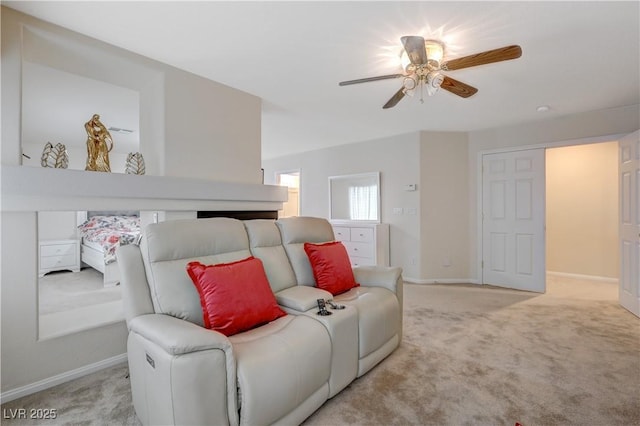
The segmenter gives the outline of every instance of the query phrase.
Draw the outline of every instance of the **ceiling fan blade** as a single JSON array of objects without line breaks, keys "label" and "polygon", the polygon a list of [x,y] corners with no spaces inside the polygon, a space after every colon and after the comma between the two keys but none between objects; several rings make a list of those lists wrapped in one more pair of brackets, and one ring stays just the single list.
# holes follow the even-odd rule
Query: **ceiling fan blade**
[{"label": "ceiling fan blade", "polygon": [[405,75],[401,74],[392,74],[390,75],[385,75],[373,77],[358,79],[346,81],[339,82],[339,86],[343,86],[362,83],[382,80],[398,78],[398,77],[402,77]]},{"label": "ceiling fan blade", "polygon": [[407,54],[411,64],[415,65],[426,64],[428,60],[425,45],[425,41],[423,37],[417,36],[401,36],[401,41]]},{"label": "ceiling fan blade", "polygon": [[479,90],[476,88],[449,77],[445,76],[443,81],[440,87],[443,89],[448,91],[463,98],[467,98],[475,94]]},{"label": "ceiling fan blade", "polygon": [[403,87],[395,93],[387,102],[383,107],[383,109],[386,109],[394,107],[400,100],[402,100],[405,95],[404,91],[404,87]]},{"label": "ceiling fan blade", "polygon": [[512,45],[501,48],[491,50],[463,57],[444,62],[441,66],[441,69],[447,71],[456,70],[481,65],[519,58],[522,53],[521,47],[517,45]]}]

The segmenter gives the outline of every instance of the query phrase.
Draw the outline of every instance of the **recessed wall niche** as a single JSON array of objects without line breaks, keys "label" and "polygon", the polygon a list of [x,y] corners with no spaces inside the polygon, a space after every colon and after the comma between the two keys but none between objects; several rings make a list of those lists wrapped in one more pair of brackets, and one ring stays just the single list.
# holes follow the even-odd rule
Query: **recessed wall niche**
[{"label": "recessed wall niche", "polygon": [[[50,32],[25,26],[23,29],[21,135],[22,165],[40,167],[40,159],[46,142],[65,144],[69,157],[69,169],[85,170],[87,156],[85,123],[90,120],[93,114],[99,114],[102,122],[106,127],[128,130],[123,132],[109,129],[115,146],[109,155],[112,172],[124,173],[127,154],[131,152],[142,152],[147,166],[147,174],[154,174],[157,162],[153,156],[162,140],[157,139],[157,132],[149,132],[142,122],[143,104],[161,103],[162,93],[163,73],[140,64],[126,52],[86,37]],[[155,108],[146,114],[149,118],[148,123],[162,124]],[[145,133],[155,134],[154,143],[145,142]]]}]

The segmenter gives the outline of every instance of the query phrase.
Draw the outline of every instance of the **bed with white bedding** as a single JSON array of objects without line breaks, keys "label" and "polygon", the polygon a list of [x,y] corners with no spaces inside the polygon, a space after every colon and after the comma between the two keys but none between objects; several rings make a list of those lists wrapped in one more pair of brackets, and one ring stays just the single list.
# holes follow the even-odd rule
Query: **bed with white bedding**
[{"label": "bed with white bedding", "polygon": [[81,237],[81,261],[99,271],[103,274],[105,287],[117,285],[120,281],[118,267],[115,254],[116,249],[120,246],[139,242],[141,234],[139,212],[88,212],[86,221],[78,226]]}]

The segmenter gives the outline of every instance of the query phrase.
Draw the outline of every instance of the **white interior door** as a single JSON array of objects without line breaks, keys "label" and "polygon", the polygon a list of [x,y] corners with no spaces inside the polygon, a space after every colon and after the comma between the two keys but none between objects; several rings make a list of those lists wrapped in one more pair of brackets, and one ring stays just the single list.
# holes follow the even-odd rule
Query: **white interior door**
[{"label": "white interior door", "polygon": [[620,242],[620,252],[619,301],[621,305],[637,316],[640,316],[640,172],[640,131],[637,131],[619,140],[619,170],[620,212],[619,226]]},{"label": "white interior door", "polygon": [[545,289],[545,231],[544,227],[545,213],[545,149],[534,149],[483,155],[482,164],[482,283],[517,289],[544,293]]}]

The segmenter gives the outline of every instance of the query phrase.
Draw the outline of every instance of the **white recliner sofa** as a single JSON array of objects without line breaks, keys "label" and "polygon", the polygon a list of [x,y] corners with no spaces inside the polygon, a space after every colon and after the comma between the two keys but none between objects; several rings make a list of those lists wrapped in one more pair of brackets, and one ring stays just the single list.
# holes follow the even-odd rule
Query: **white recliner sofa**
[{"label": "white recliner sofa", "polygon": [[[334,240],[332,227],[324,218],[296,217],[276,220],[240,220],[223,218],[166,221],[146,227],[140,245],[125,245],[117,251],[125,312],[129,333],[127,345],[133,403],[136,412],[143,424],[252,425],[282,424],[291,425],[299,424],[323,404],[390,354],[400,343],[402,336],[402,281],[400,267],[354,267],[354,276],[360,286],[336,296],[316,287],[312,268],[304,249],[304,242],[321,243]],[[288,314],[266,324],[228,337],[216,331],[203,327],[203,312],[198,292],[186,271],[186,265],[192,261],[210,264],[234,262],[252,256],[260,259],[278,305]],[[346,309],[333,310],[330,316],[318,316],[317,299],[333,299]]]}]

